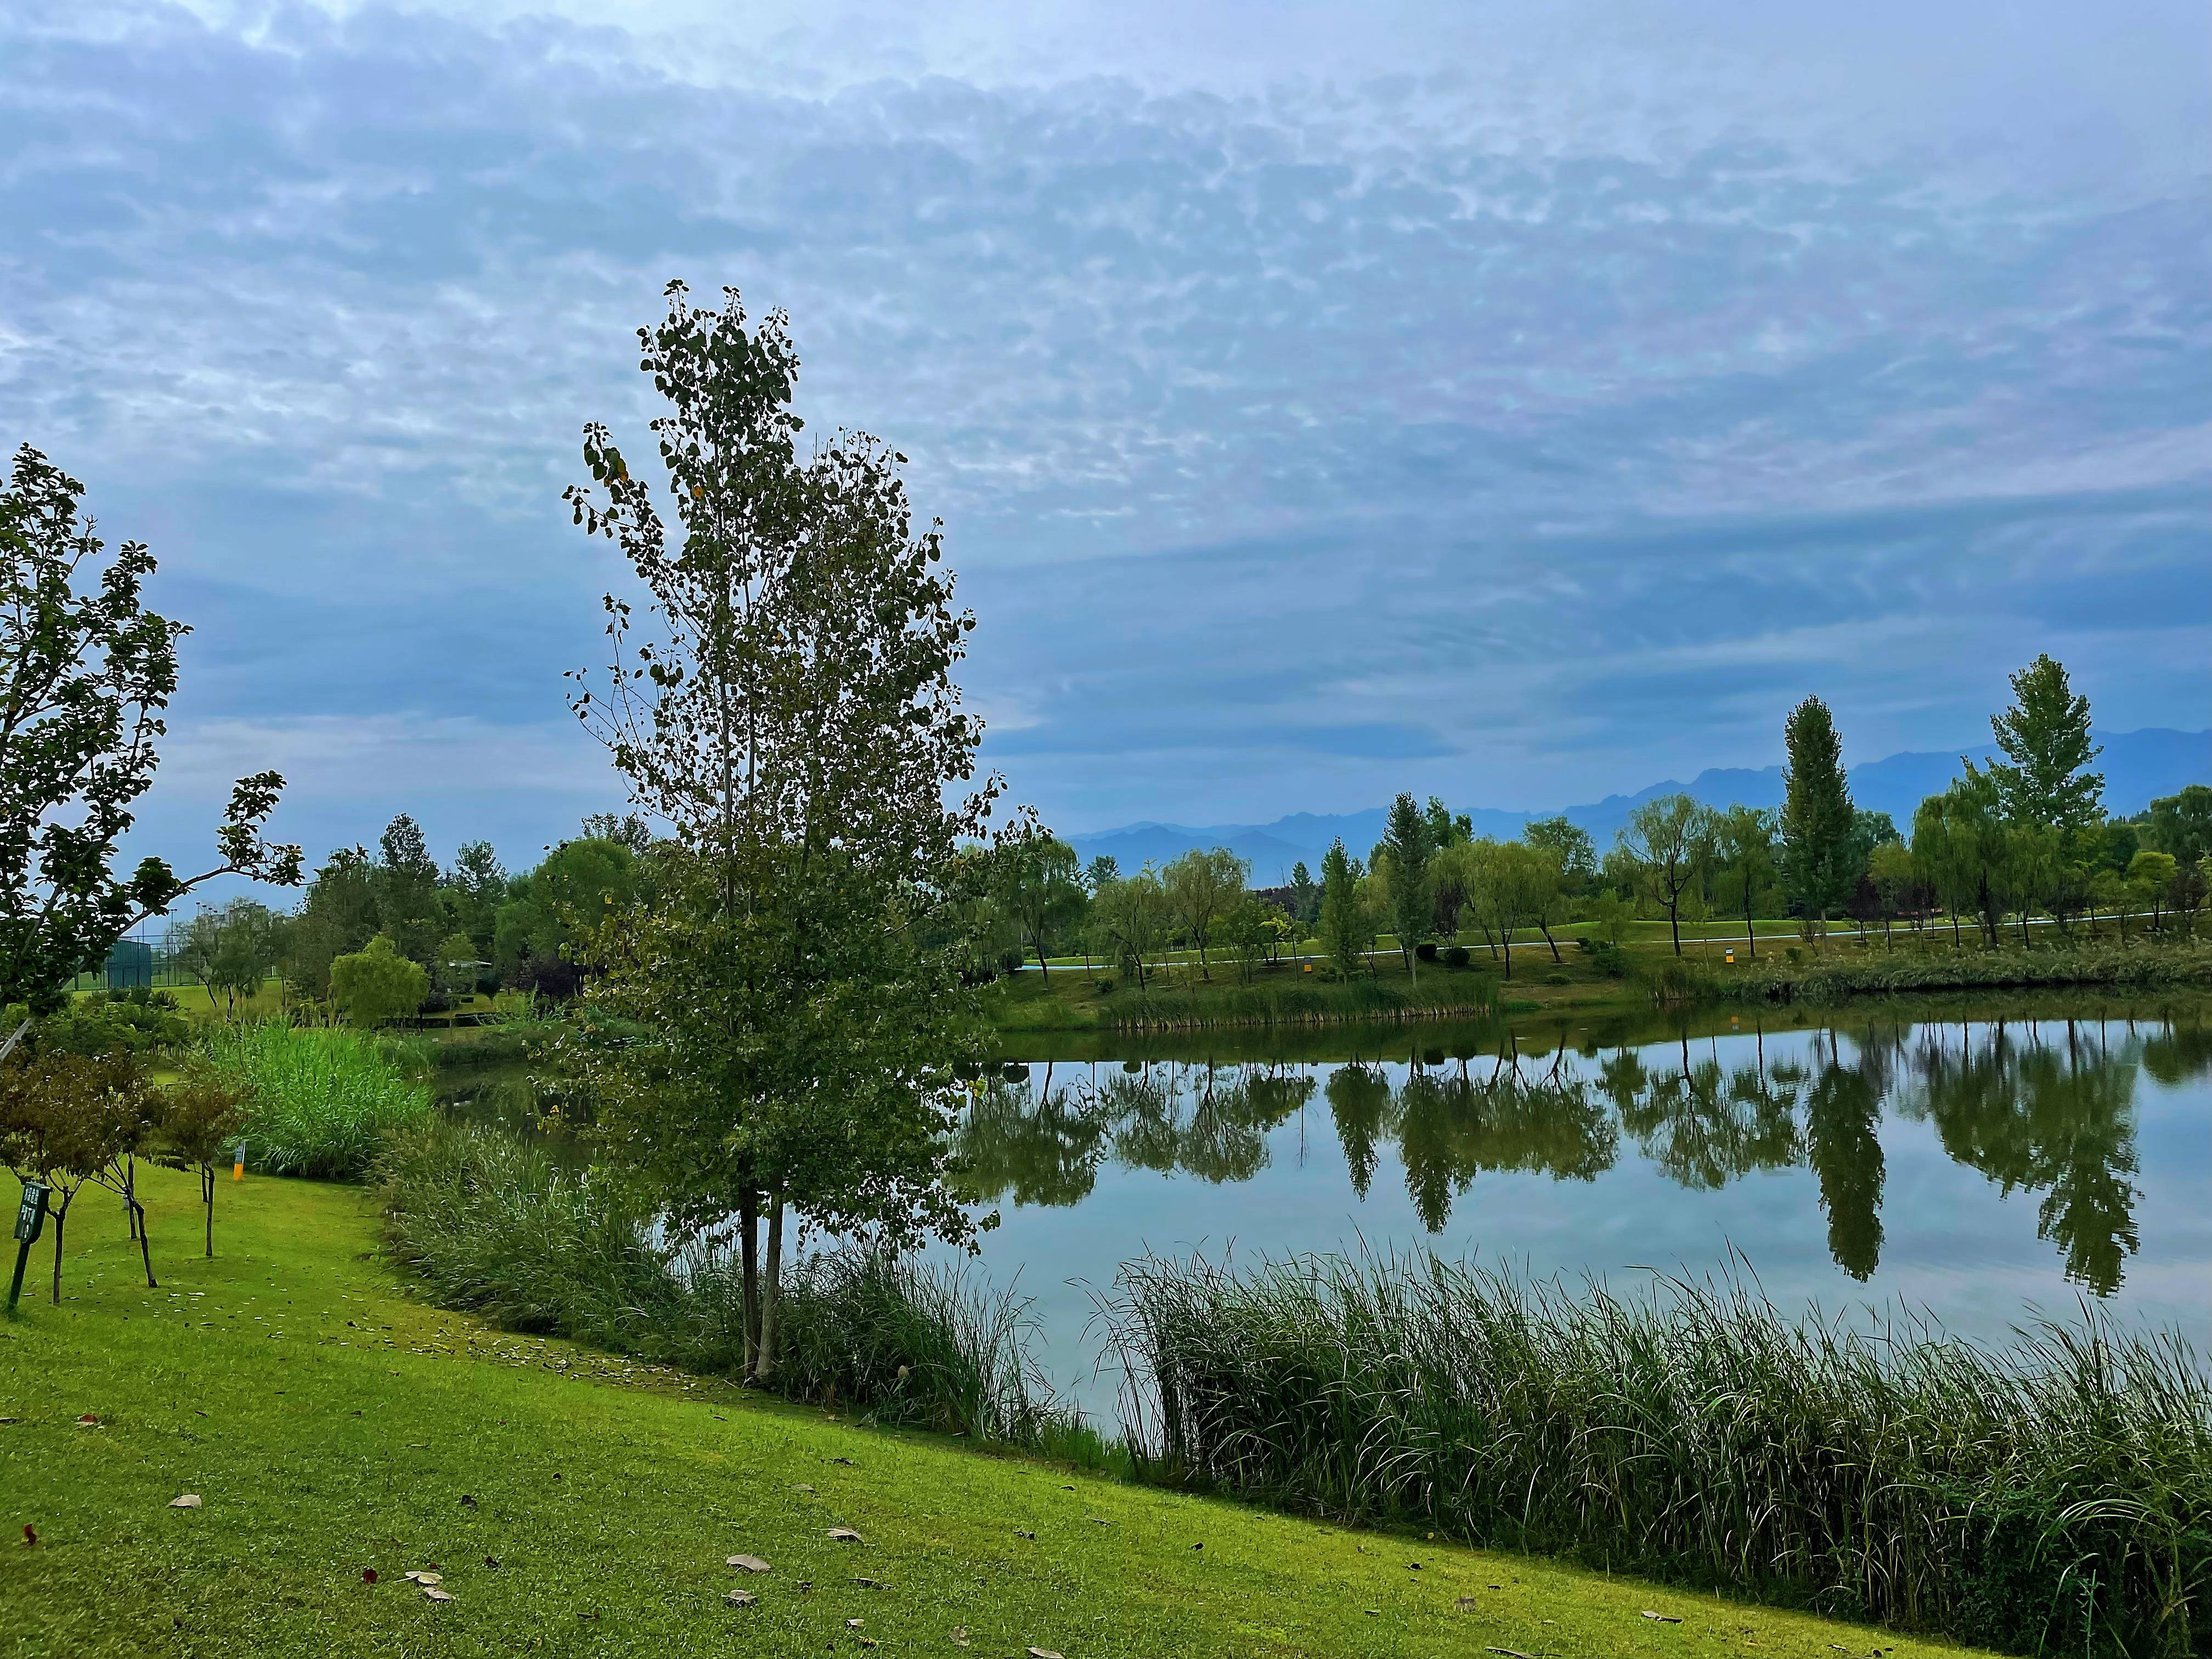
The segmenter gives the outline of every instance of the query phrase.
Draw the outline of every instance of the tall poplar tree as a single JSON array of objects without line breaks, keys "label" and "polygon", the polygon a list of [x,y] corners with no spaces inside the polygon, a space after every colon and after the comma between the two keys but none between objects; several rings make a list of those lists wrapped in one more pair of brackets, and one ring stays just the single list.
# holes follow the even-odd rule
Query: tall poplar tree
[{"label": "tall poplar tree", "polygon": [[1809,920],[1816,917],[1822,922],[1855,891],[1860,872],[1856,864],[1855,812],[1840,756],[1840,742],[1826,705],[1818,696],[1808,696],[1792,711],[1785,724],[1784,800],[1779,818],[1784,878],[1790,894]]},{"label": "tall poplar tree", "polygon": [[1428,870],[1435,848],[1431,823],[1409,793],[1400,793],[1389,812],[1385,843],[1389,852],[1388,894],[1393,928],[1409,975],[1418,977],[1416,948],[1433,929],[1433,898]]},{"label": "tall poplar tree", "polygon": [[1369,936],[1364,910],[1358,890],[1360,872],[1340,839],[1333,842],[1322,861],[1322,896],[1318,925],[1321,947],[1341,976],[1348,979],[1364,963]]}]

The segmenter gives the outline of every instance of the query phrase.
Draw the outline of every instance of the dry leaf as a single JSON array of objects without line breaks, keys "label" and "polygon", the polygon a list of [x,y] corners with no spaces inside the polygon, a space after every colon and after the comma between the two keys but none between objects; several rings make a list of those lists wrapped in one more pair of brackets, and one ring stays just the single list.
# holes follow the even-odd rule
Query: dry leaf
[{"label": "dry leaf", "polygon": [[771,1570],[769,1563],[757,1556],[748,1554],[737,1554],[726,1558],[726,1565],[750,1573],[766,1573]]},{"label": "dry leaf", "polygon": [[968,1628],[964,1626],[955,1627],[951,1635],[951,1639],[956,1646],[968,1647],[969,1640]]},{"label": "dry leaf", "polygon": [[865,1620],[859,1618],[848,1618],[845,1622],[845,1626],[849,1630],[859,1630],[863,1627]]},{"label": "dry leaf", "polygon": [[1456,1598],[1455,1605],[1461,1608],[1471,1608],[1479,1606],[1479,1599],[1472,1595],[1462,1595]]},{"label": "dry leaf", "polygon": [[856,1467],[854,1461],[848,1457],[841,1456],[826,1460],[831,1464],[846,1467]]},{"label": "dry leaf", "polygon": [[23,1525],[23,1547],[34,1547],[38,1541],[38,1537],[33,1527],[28,1523]]},{"label": "dry leaf", "polygon": [[1650,1610],[1642,1610],[1641,1617],[1658,1622],[1680,1623],[1683,1620],[1679,1617],[1666,1615]]},{"label": "dry leaf", "polygon": [[817,1489],[810,1483],[799,1483],[795,1489],[799,1492],[808,1493],[814,1493]]},{"label": "dry leaf", "polygon": [[362,1569],[362,1580],[364,1583],[372,1585],[377,1583],[379,1578],[378,1571],[372,1567]]},{"label": "dry leaf", "polygon": [[1031,1646],[1026,1650],[1028,1659],[1063,1659],[1063,1656],[1053,1650]]},{"label": "dry leaf", "polygon": [[80,1428],[96,1428],[100,1426],[100,1419],[94,1414],[86,1413],[80,1416],[76,1420],[76,1426]]},{"label": "dry leaf", "polygon": [[447,1602],[455,1599],[450,1593],[434,1584],[424,1583],[420,1586],[424,1598],[434,1602]]},{"label": "dry leaf", "polygon": [[730,1590],[726,1598],[726,1604],[735,1607],[750,1607],[756,1605],[757,1598],[752,1592],[740,1589]]},{"label": "dry leaf", "polygon": [[1487,1653],[1506,1656],[1506,1659],[1530,1659],[1530,1656],[1509,1648],[1492,1646],[1485,1649]]},{"label": "dry leaf", "polygon": [[429,1571],[409,1571],[404,1575],[406,1578],[423,1587],[437,1586],[442,1583],[442,1577],[439,1572]]},{"label": "dry leaf", "polygon": [[198,1509],[204,1506],[202,1498],[197,1493],[187,1492],[170,1500],[169,1507],[182,1509]]},{"label": "dry leaf", "polygon": [[847,1527],[837,1527],[829,1529],[828,1537],[836,1541],[857,1543],[864,1541],[860,1534],[855,1530]]},{"label": "dry leaf", "polygon": [[878,1589],[888,1588],[884,1582],[872,1577],[855,1576],[854,1582],[858,1585],[867,1589]]},{"label": "dry leaf", "polygon": [[1036,1535],[1034,1531],[1020,1529],[1017,1528],[1016,1535],[1028,1540],[1034,1540]]}]

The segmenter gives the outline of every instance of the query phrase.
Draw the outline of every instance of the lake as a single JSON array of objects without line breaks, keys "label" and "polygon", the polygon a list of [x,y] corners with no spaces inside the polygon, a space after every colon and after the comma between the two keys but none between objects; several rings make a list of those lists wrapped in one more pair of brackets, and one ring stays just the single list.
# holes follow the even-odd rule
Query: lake
[{"label": "lake", "polygon": [[981,1271],[1034,1300],[1040,1354],[1052,1382],[1111,1419],[1115,1387],[1085,1330],[1120,1262],[1149,1252],[1234,1259],[1323,1251],[1420,1249],[1626,1289],[1648,1271],[1703,1279],[1733,1269],[1788,1310],[1922,1310],[1954,1333],[1995,1342],[2037,1311],[2072,1317],[2085,1301],[2128,1323],[2177,1327],[2203,1350],[2212,1330],[2212,1025],[2201,1016],[2065,1018],[1711,1015],[1692,1024],[1654,1021],[1517,1033],[1504,1026],[1405,1026],[1378,1032],[1237,1033],[1166,1044],[1088,1036],[995,1068],[969,1107],[957,1142],[967,1188],[1003,1218],[982,1243]]}]

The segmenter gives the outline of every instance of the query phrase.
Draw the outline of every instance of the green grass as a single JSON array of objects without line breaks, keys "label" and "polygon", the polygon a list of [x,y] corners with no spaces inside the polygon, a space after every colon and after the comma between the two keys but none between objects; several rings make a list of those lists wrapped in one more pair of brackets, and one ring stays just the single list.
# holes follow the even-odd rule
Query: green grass
[{"label": "green grass", "polygon": [[[1554,1659],[1865,1655],[1913,1659],[1960,1650],[1402,1535],[1354,1532],[1065,1472],[1038,1459],[987,1456],[934,1436],[862,1429],[824,1414],[549,1341],[500,1334],[411,1299],[380,1254],[374,1199],[361,1190],[270,1178],[222,1187],[216,1261],[185,1254],[197,1197],[189,1176],[145,1175],[161,1289],[145,1291],[121,1224],[74,1229],[63,1304],[0,1328],[1,1650],[13,1659],[98,1659],[106,1655],[684,1655],[859,1653],[863,1635],[887,1653],[1018,1655],[1032,1644],[1080,1659],[1126,1656],[1481,1656],[1492,1645]],[[753,1608],[725,1606],[734,1553],[768,1559]],[[435,1561],[455,1600],[434,1607],[399,1577]],[[834,1525],[859,1529],[864,1544],[832,1543]],[[167,1507],[187,1490],[205,1499],[198,1511]]]}]

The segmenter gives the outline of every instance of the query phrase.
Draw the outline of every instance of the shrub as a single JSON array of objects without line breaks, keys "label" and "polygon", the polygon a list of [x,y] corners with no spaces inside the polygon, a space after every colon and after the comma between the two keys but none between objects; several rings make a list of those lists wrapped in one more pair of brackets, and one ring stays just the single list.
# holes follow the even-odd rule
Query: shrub
[{"label": "shrub", "polygon": [[431,1109],[431,1096],[394,1057],[388,1046],[348,1030],[296,1027],[276,1021],[211,1030],[204,1039],[204,1052],[216,1071],[234,1076],[254,1090],[245,1131],[248,1164],[265,1172],[342,1179],[358,1178],[366,1171],[386,1133],[425,1117]]},{"label": "shrub", "polygon": [[2124,1336],[2093,1312],[2078,1326],[2043,1325],[1999,1354],[1911,1324],[1862,1333],[1815,1318],[1796,1324],[1741,1286],[1668,1285],[1645,1300],[1621,1299],[1595,1285],[1582,1296],[1427,1257],[1265,1263],[1239,1276],[1202,1262],[1147,1260],[1125,1267],[1106,1311],[1122,1358],[1148,1403],[1133,1435],[1152,1477],[1249,1494],[1345,1520],[1432,1528],[1477,1541],[1528,1549],[2027,1652],[2179,1656],[2212,1650],[2212,1382],[2179,1336]]},{"label": "shrub", "polygon": [[1544,974],[1541,982],[1548,986],[1564,986],[1571,983],[1571,976],[1564,972],[1553,971]]},{"label": "shrub", "polygon": [[1465,969],[1470,962],[1470,955],[1467,947],[1455,944],[1448,947],[1443,953],[1443,958],[1446,967],[1453,969]]},{"label": "shrub", "polygon": [[1626,953],[1619,945],[1584,936],[1577,940],[1578,948],[1590,957],[1594,967],[1607,978],[1617,980],[1626,977],[1629,966]]},{"label": "shrub", "polygon": [[1417,959],[1424,963],[1434,963],[1438,957],[1438,947],[1433,940],[1424,940],[1416,945],[1414,953]]},{"label": "shrub", "polygon": [[1855,995],[1927,990],[2071,988],[2155,988],[2212,983],[2212,945],[2185,942],[2165,950],[2123,949],[2116,946],[1922,956],[1894,953],[1858,962],[1819,962],[1801,969],[1799,953],[1792,947],[1787,969],[1765,964],[1725,981],[1725,994],[1743,1000],[1798,1001],[1815,1005],[1842,1003]]}]

